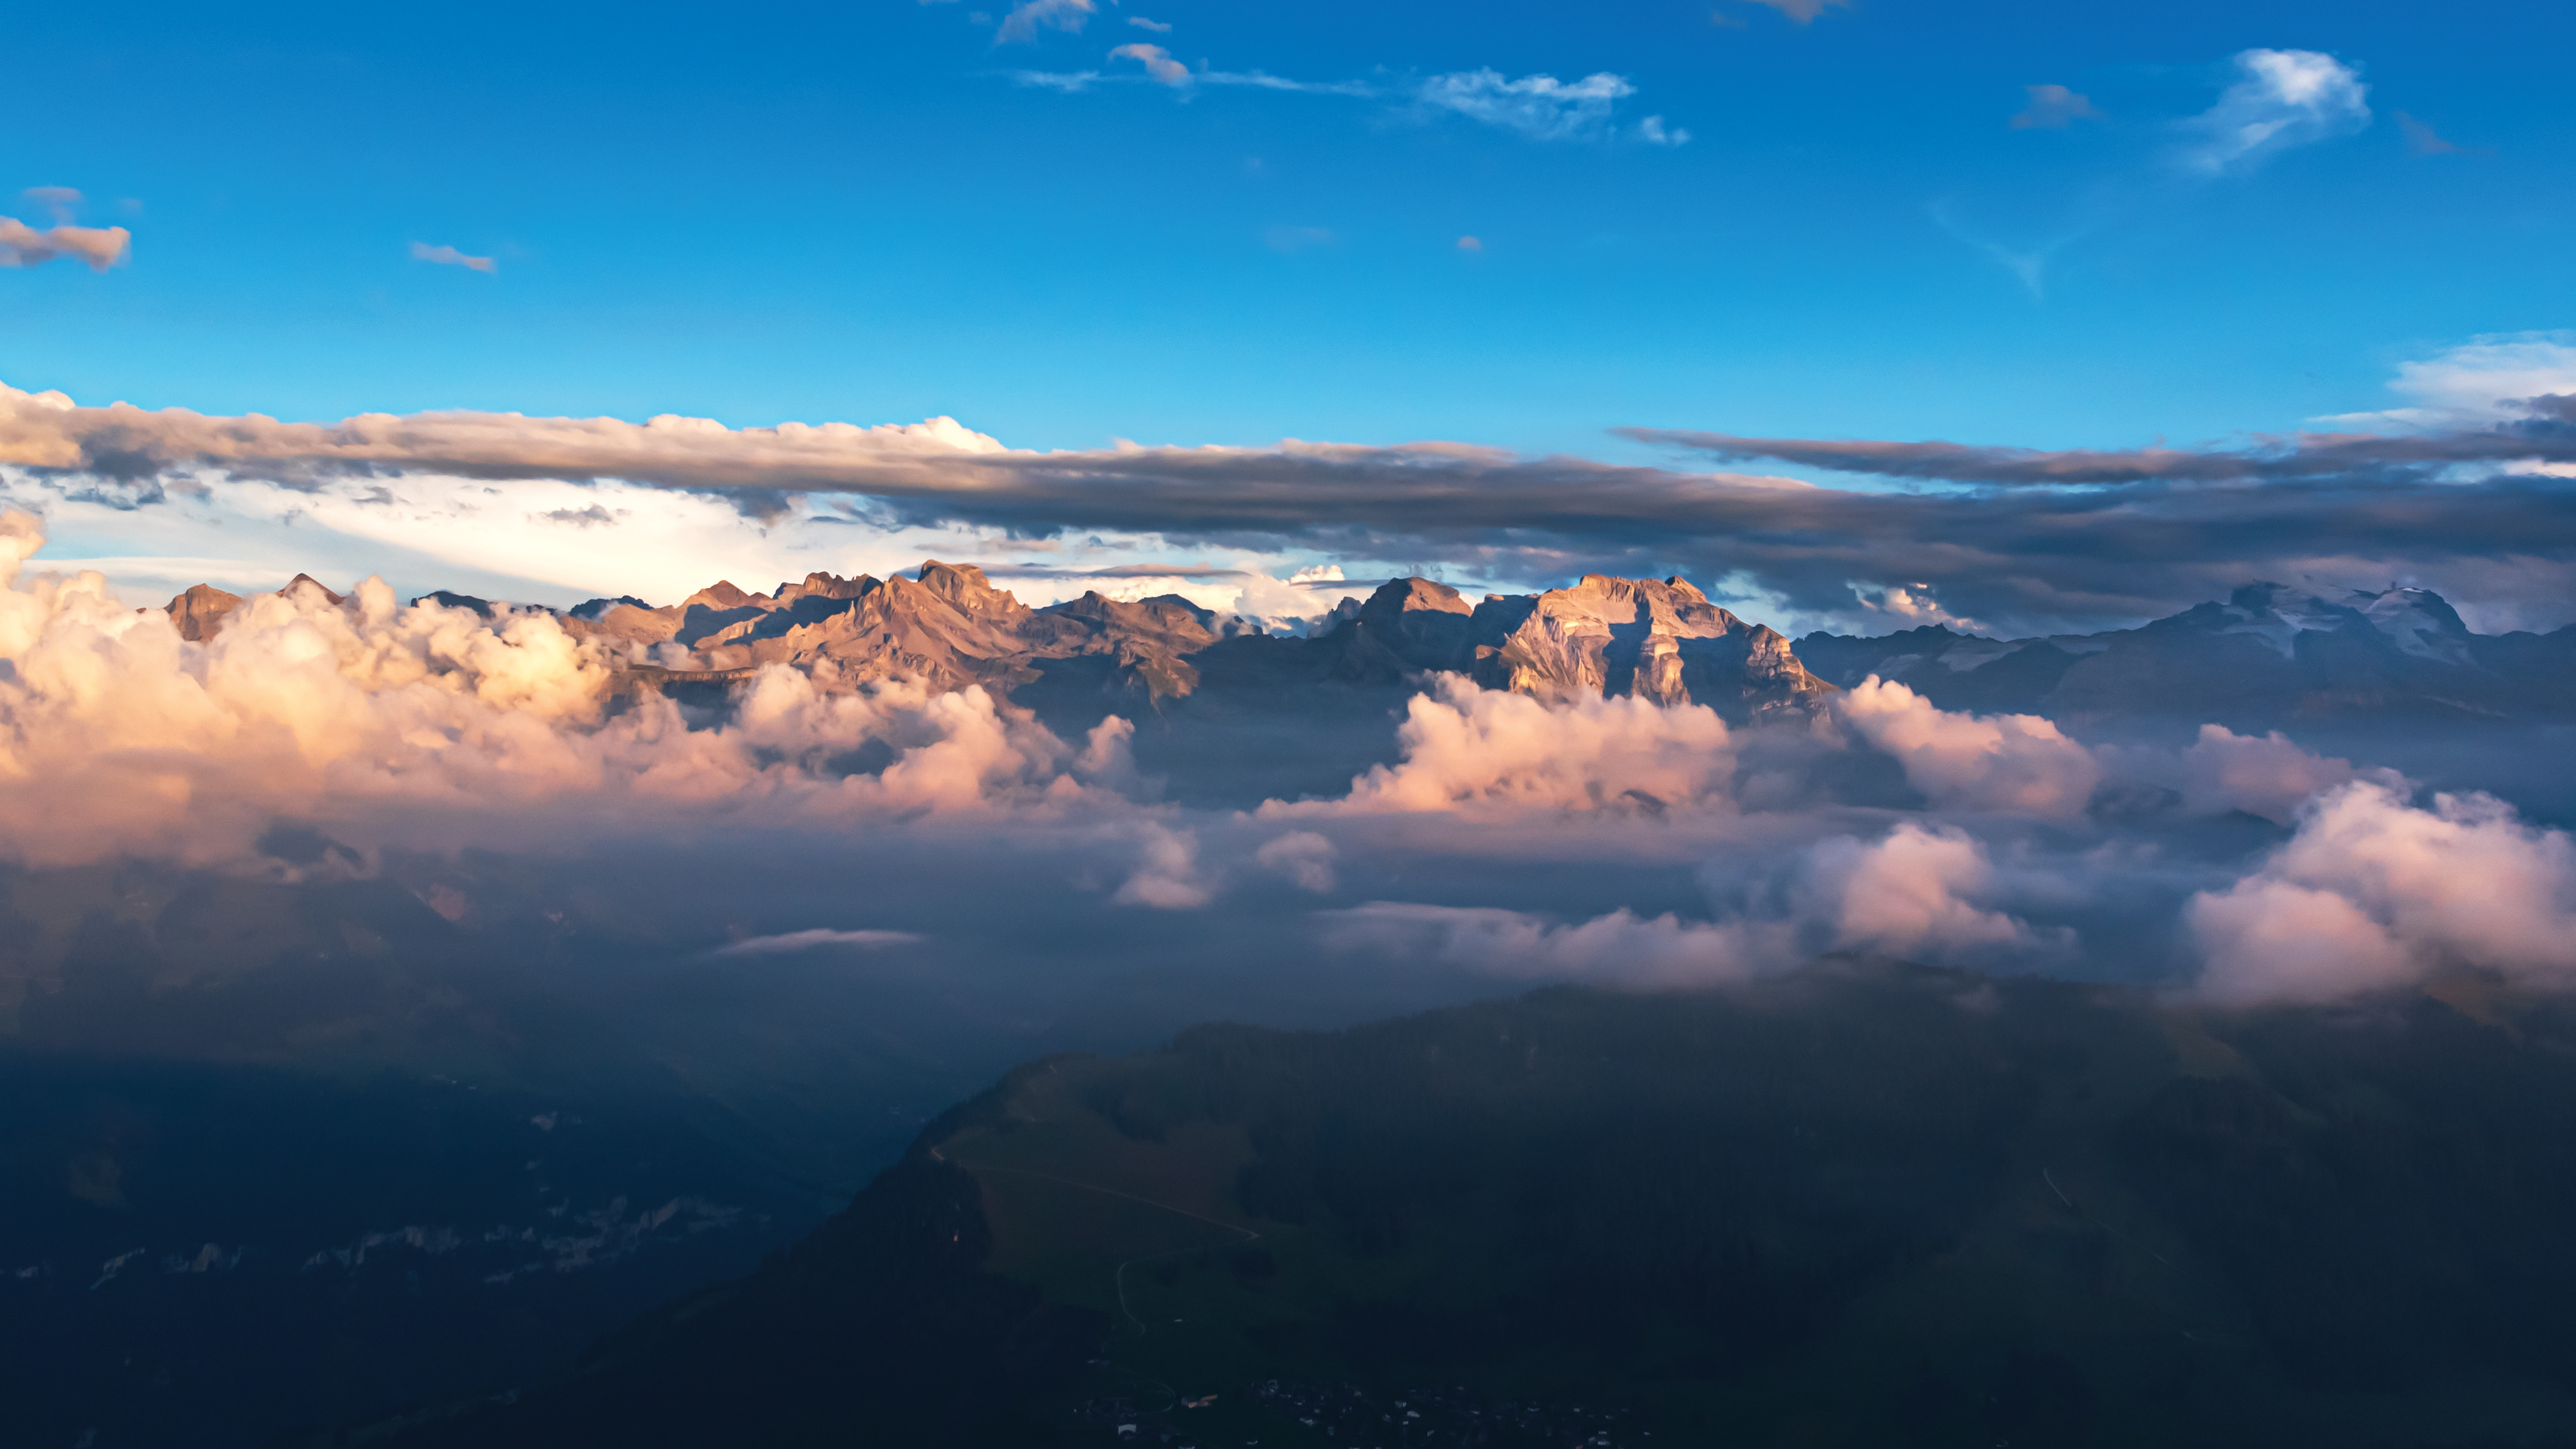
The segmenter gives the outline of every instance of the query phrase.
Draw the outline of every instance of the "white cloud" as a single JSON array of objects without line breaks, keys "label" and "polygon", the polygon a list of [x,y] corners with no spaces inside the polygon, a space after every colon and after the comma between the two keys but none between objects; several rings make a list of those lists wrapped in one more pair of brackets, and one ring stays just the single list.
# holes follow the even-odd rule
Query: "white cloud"
[{"label": "white cloud", "polygon": [[61,256],[70,256],[86,262],[94,271],[105,272],[127,256],[131,235],[124,227],[90,228],[61,223],[41,231],[12,218],[0,217],[0,268],[24,268],[37,266]]},{"label": "white cloud", "polygon": [[1136,868],[1112,898],[1116,903],[1165,910],[1185,910],[1203,907],[1212,898],[1213,888],[1198,874],[1198,843],[1193,831],[1175,830],[1150,820],[1134,833],[1138,856]]},{"label": "white cloud", "polygon": [[1696,705],[1666,707],[1638,697],[1581,696],[1553,703],[1506,691],[1484,689],[1459,675],[1441,675],[1430,690],[1412,697],[1398,735],[1400,762],[1358,776],[1344,800],[1300,805],[1264,804],[1263,814],[1460,811],[1488,813],[1618,810],[1654,812],[1670,807],[1724,806],[1735,763],[1728,727],[1713,709]]},{"label": "white cloud", "polygon": [[916,933],[893,930],[840,930],[821,928],[774,935],[753,937],[732,942],[717,949],[713,954],[723,956],[786,954],[821,948],[876,949],[921,943],[928,938]]},{"label": "white cloud", "polygon": [[996,32],[996,44],[1033,42],[1040,27],[1078,33],[1096,11],[1094,0],[1022,0],[1007,13]]},{"label": "white cloud", "polygon": [[1851,4],[1851,0],[1750,0],[1750,2],[1775,10],[1793,22],[1803,26],[1811,23],[1828,9]]},{"label": "white cloud", "polygon": [[1688,143],[1692,134],[1684,128],[1666,126],[1662,117],[1658,115],[1649,115],[1638,124],[1637,132],[1639,139],[1650,145],[1677,147]]},{"label": "white cloud", "polygon": [[440,265],[450,265],[488,274],[497,272],[497,263],[492,257],[469,255],[450,245],[443,244],[434,246],[414,241],[410,246],[410,254],[414,259]]},{"label": "white cloud", "polygon": [[1867,742],[1900,761],[1908,780],[1937,807],[2067,816],[2081,814],[2101,773],[2091,751],[2065,736],[2051,720],[2033,715],[1978,716],[1941,710],[1905,686],[1872,677],[1834,700],[1838,715]]},{"label": "white cloud", "polygon": [[1514,80],[1490,69],[1430,76],[1415,87],[1415,99],[1426,108],[1455,113],[1541,141],[1587,138],[1605,132],[1615,102],[1636,93],[1634,85],[1624,77],[1602,71],[1567,84],[1547,74],[1534,74]]},{"label": "white cloud", "polygon": [[2184,152],[2182,162],[2189,169],[2211,175],[2249,169],[2276,152],[2357,132],[2367,126],[2372,116],[2365,102],[2366,89],[2353,69],[2329,55],[2310,51],[2250,49],[2233,58],[2242,78],[2228,89],[2211,109],[2186,124],[2203,138]]},{"label": "white cloud", "polygon": [[[364,580],[341,605],[312,588],[246,598],[207,642],[185,642],[163,612],[118,600],[94,571],[66,580],[19,577],[43,539],[32,516],[0,515],[0,854],[35,864],[79,863],[122,853],[190,862],[240,862],[274,819],[304,819],[363,850],[390,838],[424,850],[498,842],[525,849],[612,832],[743,821],[770,826],[845,826],[853,820],[915,813],[1111,805],[1069,772],[1074,752],[1024,712],[1004,707],[979,688],[943,695],[900,683],[832,693],[829,682],[775,666],[742,685],[732,723],[690,730],[671,701],[650,693],[612,710],[612,656],[541,613],[484,617],[427,603],[404,608],[381,580]],[[877,774],[844,774],[832,764],[871,739],[894,750]]]},{"label": "white cloud", "polygon": [[2426,357],[2400,362],[2388,389],[2410,399],[2409,406],[2324,416],[2310,421],[2347,427],[2417,429],[2480,427],[2525,416],[2524,402],[2540,396],[2576,394],[2576,332],[2543,331],[2481,336]]},{"label": "white cloud", "polygon": [[2361,780],[2321,797],[2308,807],[2295,838],[2226,892],[2203,892],[2192,898],[2186,917],[2207,961],[2197,994],[2218,1002],[2323,1001],[2423,981],[2448,970],[2479,969],[2520,984],[2562,988],[2576,983],[2576,848],[2564,832],[2527,826],[2506,804],[2484,795],[2438,795],[2429,811],[2382,784]]},{"label": "white cloud", "polygon": [[1173,58],[1162,46],[1143,43],[1133,43],[1116,47],[1109,52],[1112,59],[1125,58],[1136,60],[1153,80],[1164,85],[1179,86],[1188,84],[1192,78],[1189,67]]},{"label": "white cloud", "polygon": [[1169,23],[1161,22],[1140,16],[1130,16],[1126,22],[1129,26],[1160,34],[1170,33],[1173,28]]},{"label": "white cloud", "polygon": [[1327,945],[1335,949],[1431,961],[1457,968],[1521,979],[1568,979],[1643,987],[1688,987],[1743,980],[1764,972],[1784,969],[1802,959],[1790,928],[1780,923],[1683,921],[1672,913],[1644,919],[1625,909],[1572,925],[1517,911],[1374,901],[1346,911],[1325,913]]},{"label": "white cloud", "polygon": [[1337,883],[1334,868],[1337,852],[1332,842],[1322,835],[1307,830],[1280,835],[1256,849],[1254,860],[1257,865],[1286,877],[1302,889],[1318,893],[1329,893]]},{"label": "white cloud", "polygon": [[2064,129],[2076,120],[2101,119],[2101,114],[2085,96],[2059,84],[2050,83],[2026,86],[2027,106],[2010,120],[2013,129]]},{"label": "white cloud", "polygon": [[1992,889],[1994,872],[1984,846],[1956,827],[1916,825],[1908,821],[1874,844],[1843,836],[1821,842],[1810,850],[1808,888],[1830,904],[1818,913],[1831,921],[1835,947],[1867,949],[1894,955],[1941,959],[1999,947],[2028,947],[2035,938],[2021,920],[1973,904]]}]

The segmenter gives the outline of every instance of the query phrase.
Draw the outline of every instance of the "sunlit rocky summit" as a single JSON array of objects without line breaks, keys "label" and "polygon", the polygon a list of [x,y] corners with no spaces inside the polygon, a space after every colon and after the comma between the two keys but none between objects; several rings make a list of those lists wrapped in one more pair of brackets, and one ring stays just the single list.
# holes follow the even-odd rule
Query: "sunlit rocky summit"
[{"label": "sunlit rocky summit", "polygon": [[[1174,595],[1123,602],[1096,593],[1038,609],[993,586],[978,568],[927,561],[913,578],[816,574],[755,594],[725,580],[659,609],[632,598],[596,599],[558,616],[577,634],[621,647],[630,675],[655,685],[722,682],[773,664],[794,667],[842,689],[899,677],[950,690],[973,686],[1071,704],[1073,696],[1107,696],[1161,709],[1206,695],[1272,695],[1301,689],[1398,685],[1428,671],[1464,673],[1486,686],[1550,698],[1633,694],[1665,704],[1705,703],[1737,723],[1808,711],[1833,689],[1803,667],[1782,634],[1717,607],[1690,583],[1587,576],[1574,587],[1530,595],[1489,595],[1473,606],[1455,589],[1422,577],[1395,580],[1343,608],[1308,638],[1278,637]],[[167,609],[189,639],[207,638],[240,599],[202,584],[173,599]],[[443,592],[424,597],[489,614],[487,601]]]},{"label": "sunlit rocky summit", "polygon": [[[911,578],[815,574],[759,594],[722,580],[668,607],[629,597],[596,599],[554,617],[612,651],[631,687],[703,693],[775,664],[798,669],[829,690],[905,678],[945,691],[977,686],[1050,717],[1083,724],[1112,709],[1178,722],[1347,715],[1383,718],[1387,696],[1442,671],[1547,701],[1601,695],[1710,706],[1733,725],[1811,718],[1832,694],[1874,676],[1903,683],[1944,708],[2086,720],[2172,715],[2251,728],[2354,715],[2549,720],[2576,710],[2576,625],[2547,634],[2476,635],[2441,596],[2416,588],[2318,593],[2265,582],[2132,630],[1999,640],[1935,624],[1873,637],[1812,633],[1796,642],[1720,607],[1689,582],[1587,575],[1570,587],[1470,601],[1454,588],[1424,577],[1397,578],[1342,604],[1304,636],[1284,636],[1173,594],[1125,602],[1098,594],[1032,608],[970,566],[926,561]],[[174,597],[167,610],[188,639],[207,639],[241,600],[205,584]],[[442,591],[425,598],[493,616],[498,605]],[[288,590],[311,587],[335,604],[339,597],[301,574]]]}]

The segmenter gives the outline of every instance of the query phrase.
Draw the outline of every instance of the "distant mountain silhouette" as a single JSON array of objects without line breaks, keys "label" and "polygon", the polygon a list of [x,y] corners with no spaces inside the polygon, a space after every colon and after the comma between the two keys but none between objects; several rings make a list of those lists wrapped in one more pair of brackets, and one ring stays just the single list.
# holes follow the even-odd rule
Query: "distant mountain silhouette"
[{"label": "distant mountain silhouette", "polygon": [[2576,711],[2576,625],[2548,634],[2475,635],[2441,596],[2419,589],[2321,594],[2257,582],[2217,601],[2129,630],[2008,640],[1988,639],[1933,625],[1870,639],[1816,632],[1797,641],[1798,652],[1822,678],[1847,688],[1872,675],[1903,683],[1944,708],[2041,714],[2073,722],[2162,714],[2242,728],[2269,728],[2329,717],[2389,716],[2452,721],[2563,718]]}]

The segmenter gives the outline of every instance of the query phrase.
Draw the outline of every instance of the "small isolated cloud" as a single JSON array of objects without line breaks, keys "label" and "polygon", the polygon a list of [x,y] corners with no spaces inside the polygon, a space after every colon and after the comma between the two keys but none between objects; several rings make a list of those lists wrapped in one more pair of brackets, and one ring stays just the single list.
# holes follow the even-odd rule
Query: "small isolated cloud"
[{"label": "small isolated cloud", "polygon": [[1088,90],[1092,84],[1104,78],[1098,72],[1088,71],[1066,73],[1022,70],[1010,73],[1013,81],[1020,85],[1051,90],[1066,94],[1076,94]]},{"label": "small isolated cloud", "polygon": [[410,247],[410,254],[414,259],[441,265],[452,265],[488,274],[497,272],[497,263],[492,257],[468,255],[449,245],[431,245],[414,241]]},{"label": "small isolated cloud", "polygon": [[1462,235],[1457,240],[1455,244],[1456,249],[1463,252],[1475,253],[1483,251],[1484,245],[1480,239],[1472,235]]},{"label": "small isolated cloud", "polygon": [[2210,175],[2251,169],[2269,155],[2295,147],[2358,132],[2370,123],[2365,89],[2356,71],[2333,57],[2319,52],[2252,49],[2233,57],[2242,78],[2228,89],[2211,109],[2186,124],[2203,138],[2182,155],[2185,168]]},{"label": "small isolated cloud", "polygon": [[1329,228],[1306,226],[1275,226],[1264,232],[1264,241],[1272,250],[1291,255],[1311,249],[1336,245],[1341,238]]},{"label": "small isolated cloud", "polygon": [[1334,889],[1336,849],[1330,840],[1315,832],[1299,831],[1284,834],[1265,843],[1254,854],[1255,863],[1265,869],[1286,877],[1302,889],[1317,893],[1327,893]]},{"label": "small isolated cloud", "polygon": [[95,271],[104,272],[126,257],[131,235],[124,227],[92,228],[60,224],[41,231],[13,218],[0,217],[0,267],[24,268],[37,266],[61,256],[73,256],[87,263]]},{"label": "small isolated cloud", "polygon": [[1615,102],[1636,93],[1634,85],[1624,77],[1602,71],[1568,84],[1543,73],[1512,80],[1489,68],[1429,77],[1417,86],[1414,97],[1425,108],[1454,113],[1537,140],[1579,139],[1605,132]]},{"label": "small isolated cloud", "polygon": [[1973,904],[1991,888],[1994,871],[1983,845],[1951,826],[1922,826],[1907,822],[1873,845],[1843,836],[1820,842],[1809,855],[1810,890],[1832,905],[1821,913],[1831,920],[1834,945],[1902,955],[1942,958],[1983,948],[2026,946],[2034,939],[2024,921]]},{"label": "small isolated cloud", "polygon": [[2024,109],[2012,117],[2009,125],[2015,129],[2063,129],[2076,120],[2097,120],[2103,117],[2086,96],[2058,83],[2025,86],[2028,102]]},{"label": "small isolated cloud", "polygon": [[1155,82],[1172,86],[1186,85],[1192,78],[1188,66],[1174,59],[1162,46],[1144,43],[1133,43],[1114,48],[1110,53],[1112,59],[1135,59]]},{"label": "small isolated cloud", "polygon": [[1173,28],[1170,24],[1139,16],[1130,16],[1126,22],[1129,26],[1160,34],[1170,33]]},{"label": "small isolated cloud", "polygon": [[821,948],[877,949],[921,943],[928,938],[916,933],[892,930],[839,930],[820,928],[789,933],[747,938],[720,947],[713,954],[722,957],[785,954]]},{"label": "small isolated cloud", "polygon": [[1078,34],[1096,10],[1095,0],[1022,0],[1005,16],[996,32],[996,44],[1033,42],[1042,26]]},{"label": "small isolated cloud", "polygon": [[580,509],[562,508],[550,510],[538,515],[550,521],[581,527],[601,525],[613,525],[624,510],[613,513],[602,505],[592,504]]},{"label": "small isolated cloud", "polygon": [[1672,806],[1725,806],[1735,763],[1729,729],[1713,709],[1700,705],[1663,706],[1636,696],[1583,696],[1551,703],[1517,692],[1484,689],[1461,676],[1444,673],[1410,700],[1398,736],[1401,759],[1355,778],[1344,801],[1262,806],[1263,815],[1467,810],[1484,813],[1614,810],[1656,812]]},{"label": "small isolated cloud", "polygon": [[1653,115],[1642,119],[1637,128],[1638,139],[1648,144],[1675,147],[1686,144],[1692,138],[1686,128],[1668,127],[1661,116]]},{"label": "small isolated cloud", "polygon": [[2464,149],[2441,136],[2433,127],[2403,110],[2396,113],[2407,148],[2412,154],[2420,155],[2464,154]]},{"label": "small isolated cloud", "polygon": [[1198,843],[1194,833],[1147,822],[1138,836],[1138,864],[1112,899],[1118,904],[1140,906],[1161,910],[1188,910],[1205,906],[1214,894],[1197,870]]},{"label": "small isolated cloud", "polygon": [[46,211],[56,223],[67,223],[72,220],[83,200],[83,194],[75,188],[53,186],[29,187],[21,193],[22,199]]},{"label": "small isolated cloud", "polygon": [[1828,9],[1848,6],[1852,0],[1749,0],[1749,2],[1774,9],[1794,23],[1802,26],[1810,24]]},{"label": "small isolated cloud", "polygon": [[1645,919],[1626,909],[1574,924],[1511,910],[1373,901],[1351,910],[1325,913],[1325,942],[1335,950],[1378,953],[1399,959],[1428,960],[1461,969],[1523,979],[1571,979],[1634,987],[1675,988],[1743,980],[1793,965],[1799,954],[1793,928],[1780,922],[1682,920],[1672,913]]}]

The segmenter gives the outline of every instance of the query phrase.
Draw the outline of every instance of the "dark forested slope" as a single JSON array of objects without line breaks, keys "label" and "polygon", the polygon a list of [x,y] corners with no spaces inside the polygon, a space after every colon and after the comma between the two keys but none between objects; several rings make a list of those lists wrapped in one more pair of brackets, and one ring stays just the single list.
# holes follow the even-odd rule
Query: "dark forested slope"
[{"label": "dark forested slope", "polygon": [[2212,1016],[2085,986],[1832,962],[1752,989],[1652,998],[1558,990],[1331,1034],[1201,1027],[1154,1054],[1038,1062],[944,1119],[838,1220],[746,1282],[669,1309],[598,1349],[575,1380],[371,1430],[411,1444],[1109,1443],[1120,1430],[1202,1444],[1545,1442],[1809,1444],[2576,1443],[2576,1327],[2563,1314],[2576,1274],[2576,1016],[2562,1002],[2413,997],[2347,1010]]}]

